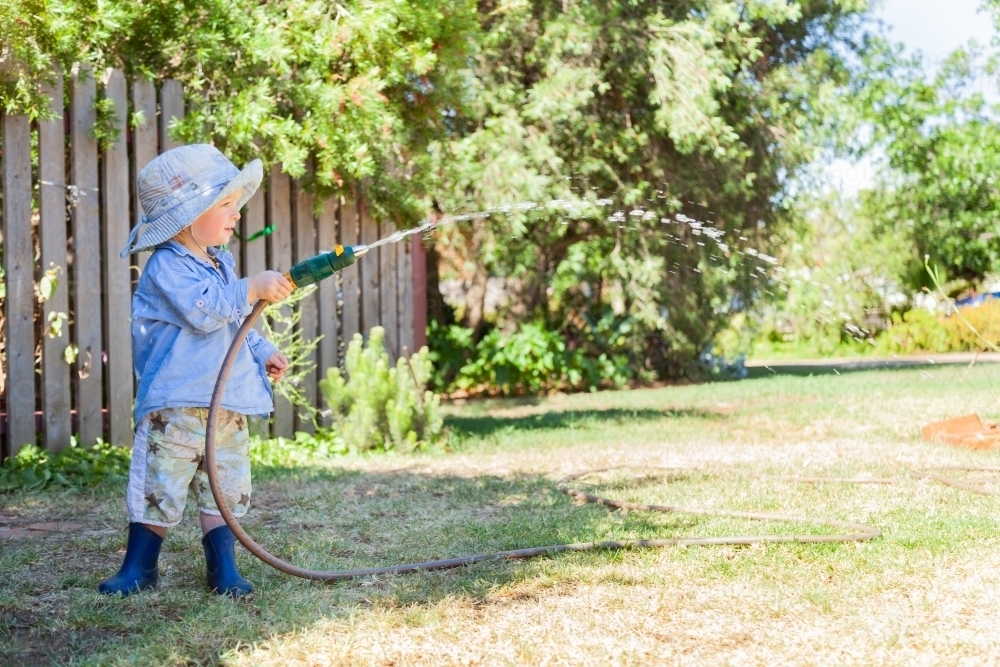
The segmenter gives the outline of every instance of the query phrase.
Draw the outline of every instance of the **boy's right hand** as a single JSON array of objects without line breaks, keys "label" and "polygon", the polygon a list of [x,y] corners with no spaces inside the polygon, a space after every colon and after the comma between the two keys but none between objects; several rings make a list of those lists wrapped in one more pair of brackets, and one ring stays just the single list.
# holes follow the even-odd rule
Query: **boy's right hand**
[{"label": "boy's right hand", "polygon": [[282,274],[275,271],[264,271],[248,278],[248,301],[252,303],[260,299],[266,300],[275,303],[282,301],[293,291],[294,287],[290,281]]}]

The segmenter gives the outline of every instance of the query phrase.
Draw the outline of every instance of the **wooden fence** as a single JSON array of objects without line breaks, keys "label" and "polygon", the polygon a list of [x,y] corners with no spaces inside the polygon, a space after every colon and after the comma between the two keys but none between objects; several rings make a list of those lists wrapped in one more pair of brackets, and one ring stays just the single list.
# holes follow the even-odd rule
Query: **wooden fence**
[{"label": "wooden fence", "polygon": [[[126,262],[117,256],[141,210],[135,191],[135,176],[154,156],[178,145],[168,131],[171,121],[184,117],[184,92],[177,82],[128,81],[118,69],[96,75],[84,67],[47,90],[54,119],[32,123],[26,116],[0,115],[0,195],[2,199],[2,243],[6,290],[3,312],[5,386],[0,387],[0,457],[12,455],[28,442],[56,451],[67,447],[74,432],[85,445],[100,439],[119,445],[131,445],[134,384],[130,331],[130,296],[148,255],[144,253]],[[385,326],[387,347],[393,357],[423,342],[426,319],[422,247],[419,241],[384,246],[325,283],[301,305],[300,329],[305,340],[321,336],[314,357],[317,368],[300,387],[307,399],[321,408],[317,382],[326,369],[338,364],[346,340],[377,325]],[[370,243],[392,231],[392,223],[371,218],[362,198],[319,202],[276,166],[243,211],[239,233],[245,239],[271,225],[275,231],[254,241],[230,244],[242,276],[269,269],[286,271],[296,262],[339,244]],[[117,119],[118,139],[102,150],[94,136],[96,101],[110,99]],[[272,436],[311,429],[287,401],[277,399],[270,426]],[[47,273],[59,280],[56,290],[45,300]],[[125,119],[141,116],[146,121],[133,128]],[[37,135],[37,163],[32,158],[32,134]]]}]

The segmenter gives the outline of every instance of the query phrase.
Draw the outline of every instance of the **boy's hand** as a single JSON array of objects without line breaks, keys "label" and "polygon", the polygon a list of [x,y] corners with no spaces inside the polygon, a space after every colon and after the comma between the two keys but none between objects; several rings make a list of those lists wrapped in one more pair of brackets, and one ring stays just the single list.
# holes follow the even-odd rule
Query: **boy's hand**
[{"label": "boy's hand", "polygon": [[288,360],[280,351],[276,351],[268,360],[265,365],[268,376],[275,381],[281,380],[287,369],[289,364]]},{"label": "boy's hand", "polygon": [[252,303],[260,299],[266,300],[275,303],[282,301],[292,292],[294,288],[291,282],[280,273],[273,271],[264,271],[248,278],[248,301]]}]

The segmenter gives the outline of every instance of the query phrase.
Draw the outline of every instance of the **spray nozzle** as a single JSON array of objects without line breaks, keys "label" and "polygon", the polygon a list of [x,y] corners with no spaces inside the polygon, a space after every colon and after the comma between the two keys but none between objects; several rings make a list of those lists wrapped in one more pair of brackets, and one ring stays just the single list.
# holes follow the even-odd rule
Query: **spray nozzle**
[{"label": "spray nozzle", "polygon": [[332,251],[323,253],[298,263],[292,267],[286,276],[297,288],[317,283],[350,266],[355,263],[357,259],[368,252],[369,246],[365,245],[345,246],[339,245]]}]

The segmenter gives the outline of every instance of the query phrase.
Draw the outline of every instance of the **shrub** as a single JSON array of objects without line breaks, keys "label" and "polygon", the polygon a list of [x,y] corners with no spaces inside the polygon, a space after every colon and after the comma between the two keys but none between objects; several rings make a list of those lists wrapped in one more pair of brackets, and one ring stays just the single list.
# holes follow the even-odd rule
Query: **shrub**
[{"label": "shrub", "polygon": [[59,452],[52,452],[40,449],[34,445],[27,445],[21,448],[17,455],[6,459],[0,469],[0,493],[20,489],[27,491],[41,490],[53,484],[69,487],[82,487],[95,485],[103,481],[127,478],[131,459],[131,449],[113,446],[100,441],[91,448],[74,446]]},{"label": "shrub", "polygon": [[629,377],[621,359],[613,359],[606,354],[590,355],[582,348],[571,349],[560,332],[547,329],[541,321],[521,325],[517,332],[507,335],[494,328],[476,345],[472,346],[472,330],[454,325],[447,327],[432,324],[429,335],[434,351],[431,357],[437,369],[434,378],[437,388],[443,390],[457,389],[474,393],[510,395],[535,394],[551,391],[596,389],[602,385],[622,385]]},{"label": "shrub", "polygon": [[315,435],[301,431],[296,432],[293,439],[284,437],[268,438],[252,435],[250,445],[250,458],[253,467],[274,468],[289,468],[308,465],[347,453],[348,449],[343,439],[339,435],[324,429],[318,429]]},{"label": "shrub", "polygon": [[383,348],[384,332],[383,327],[373,327],[367,348],[360,334],[356,334],[348,347],[345,359],[346,379],[339,368],[330,368],[319,385],[332,417],[334,429],[352,451],[390,450],[394,448],[411,450],[433,442],[441,433],[443,422],[440,412],[440,398],[431,391],[424,389],[433,371],[427,347],[408,358],[398,358],[395,369],[390,366],[388,355]]},{"label": "shrub", "polygon": [[911,310],[903,315],[893,314],[893,325],[877,338],[877,351],[884,354],[901,353],[970,351],[984,351],[990,349],[990,345],[977,335],[976,330],[992,345],[1000,345],[1000,303],[993,301],[978,306],[962,308],[960,316],[956,314],[944,317],[934,315],[922,309]]}]

